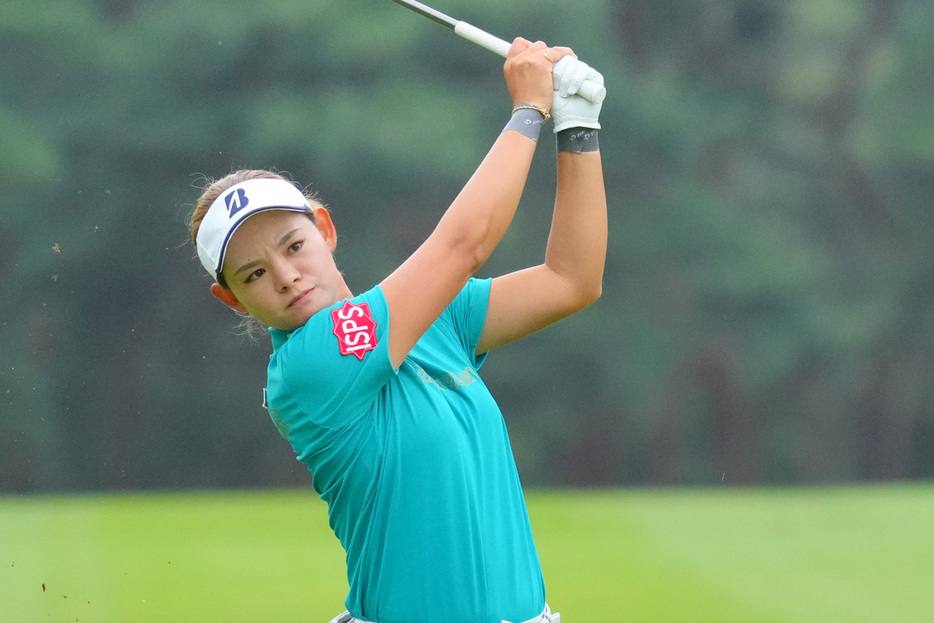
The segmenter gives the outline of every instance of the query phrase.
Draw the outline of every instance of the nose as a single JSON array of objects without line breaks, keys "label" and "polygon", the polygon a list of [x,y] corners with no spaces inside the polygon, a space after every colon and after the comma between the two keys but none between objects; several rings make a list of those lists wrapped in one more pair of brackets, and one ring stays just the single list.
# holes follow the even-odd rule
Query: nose
[{"label": "nose", "polygon": [[282,292],[288,291],[301,277],[301,273],[290,262],[283,260],[279,264],[275,269],[275,276],[278,289]]}]

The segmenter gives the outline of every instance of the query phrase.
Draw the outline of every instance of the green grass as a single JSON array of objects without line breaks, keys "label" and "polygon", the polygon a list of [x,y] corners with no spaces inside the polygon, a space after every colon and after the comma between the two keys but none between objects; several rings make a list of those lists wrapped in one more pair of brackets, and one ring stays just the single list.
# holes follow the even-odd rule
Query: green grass
[{"label": "green grass", "polygon": [[[860,623],[934,621],[934,486],[903,486],[762,490],[531,491],[527,498],[545,573],[549,600],[566,623],[629,622]],[[0,621],[163,622],[238,622],[285,621],[325,623],[340,610],[346,589],[342,551],[327,527],[325,505],[307,491],[274,491],[127,495],[0,497]]]}]

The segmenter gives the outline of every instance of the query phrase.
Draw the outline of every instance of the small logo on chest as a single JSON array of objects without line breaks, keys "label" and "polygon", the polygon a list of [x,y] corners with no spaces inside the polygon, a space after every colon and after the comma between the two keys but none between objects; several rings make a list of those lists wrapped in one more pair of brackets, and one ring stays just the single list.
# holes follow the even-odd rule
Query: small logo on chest
[{"label": "small logo on chest", "polygon": [[455,373],[446,373],[438,378],[434,378],[420,366],[413,363],[412,366],[421,380],[425,383],[431,385],[435,385],[438,389],[447,390],[454,390],[471,385],[480,380],[477,372],[472,367],[466,367],[463,371]]},{"label": "small logo on chest", "polygon": [[367,303],[353,304],[349,301],[345,301],[342,307],[331,311],[331,315],[334,326],[333,333],[337,338],[341,355],[354,355],[361,361],[367,352],[375,349],[377,345],[376,332],[377,323],[373,319]]}]

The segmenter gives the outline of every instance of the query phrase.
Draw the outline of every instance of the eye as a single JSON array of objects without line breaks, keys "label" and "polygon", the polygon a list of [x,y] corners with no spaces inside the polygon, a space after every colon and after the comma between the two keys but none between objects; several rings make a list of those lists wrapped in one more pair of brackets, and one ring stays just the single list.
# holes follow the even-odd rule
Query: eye
[{"label": "eye", "polygon": [[260,268],[250,274],[245,280],[246,284],[254,281],[260,277],[265,273],[265,269]]},{"label": "eye", "polygon": [[291,253],[296,253],[302,248],[304,240],[300,240],[295,242],[289,246],[288,251]]}]

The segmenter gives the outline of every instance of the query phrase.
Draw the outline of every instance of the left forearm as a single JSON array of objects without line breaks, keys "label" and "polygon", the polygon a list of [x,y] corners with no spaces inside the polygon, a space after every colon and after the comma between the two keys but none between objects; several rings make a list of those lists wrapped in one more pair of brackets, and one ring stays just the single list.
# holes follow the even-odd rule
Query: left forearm
[{"label": "left forearm", "polygon": [[601,158],[599,151],[581,153],[559,152],[557,189],[554,214],[546,251],[545,264],[568,284],[588,303],[600,297],[607,245],[607,210]]},{"label": "left forearm", "polygon": [[552,110],[558,147],[556,200],[544,263],[492,279],[485,325],[476,352],[482,353],[524,337],[576,312],[596,301],[601,295],[607,244],[607,205],[598,139],[600,103],[586,100],[576,94],[584,79],[603,85],[603,76],[573,57],[565,56],[554,67],[556,77]]}]

